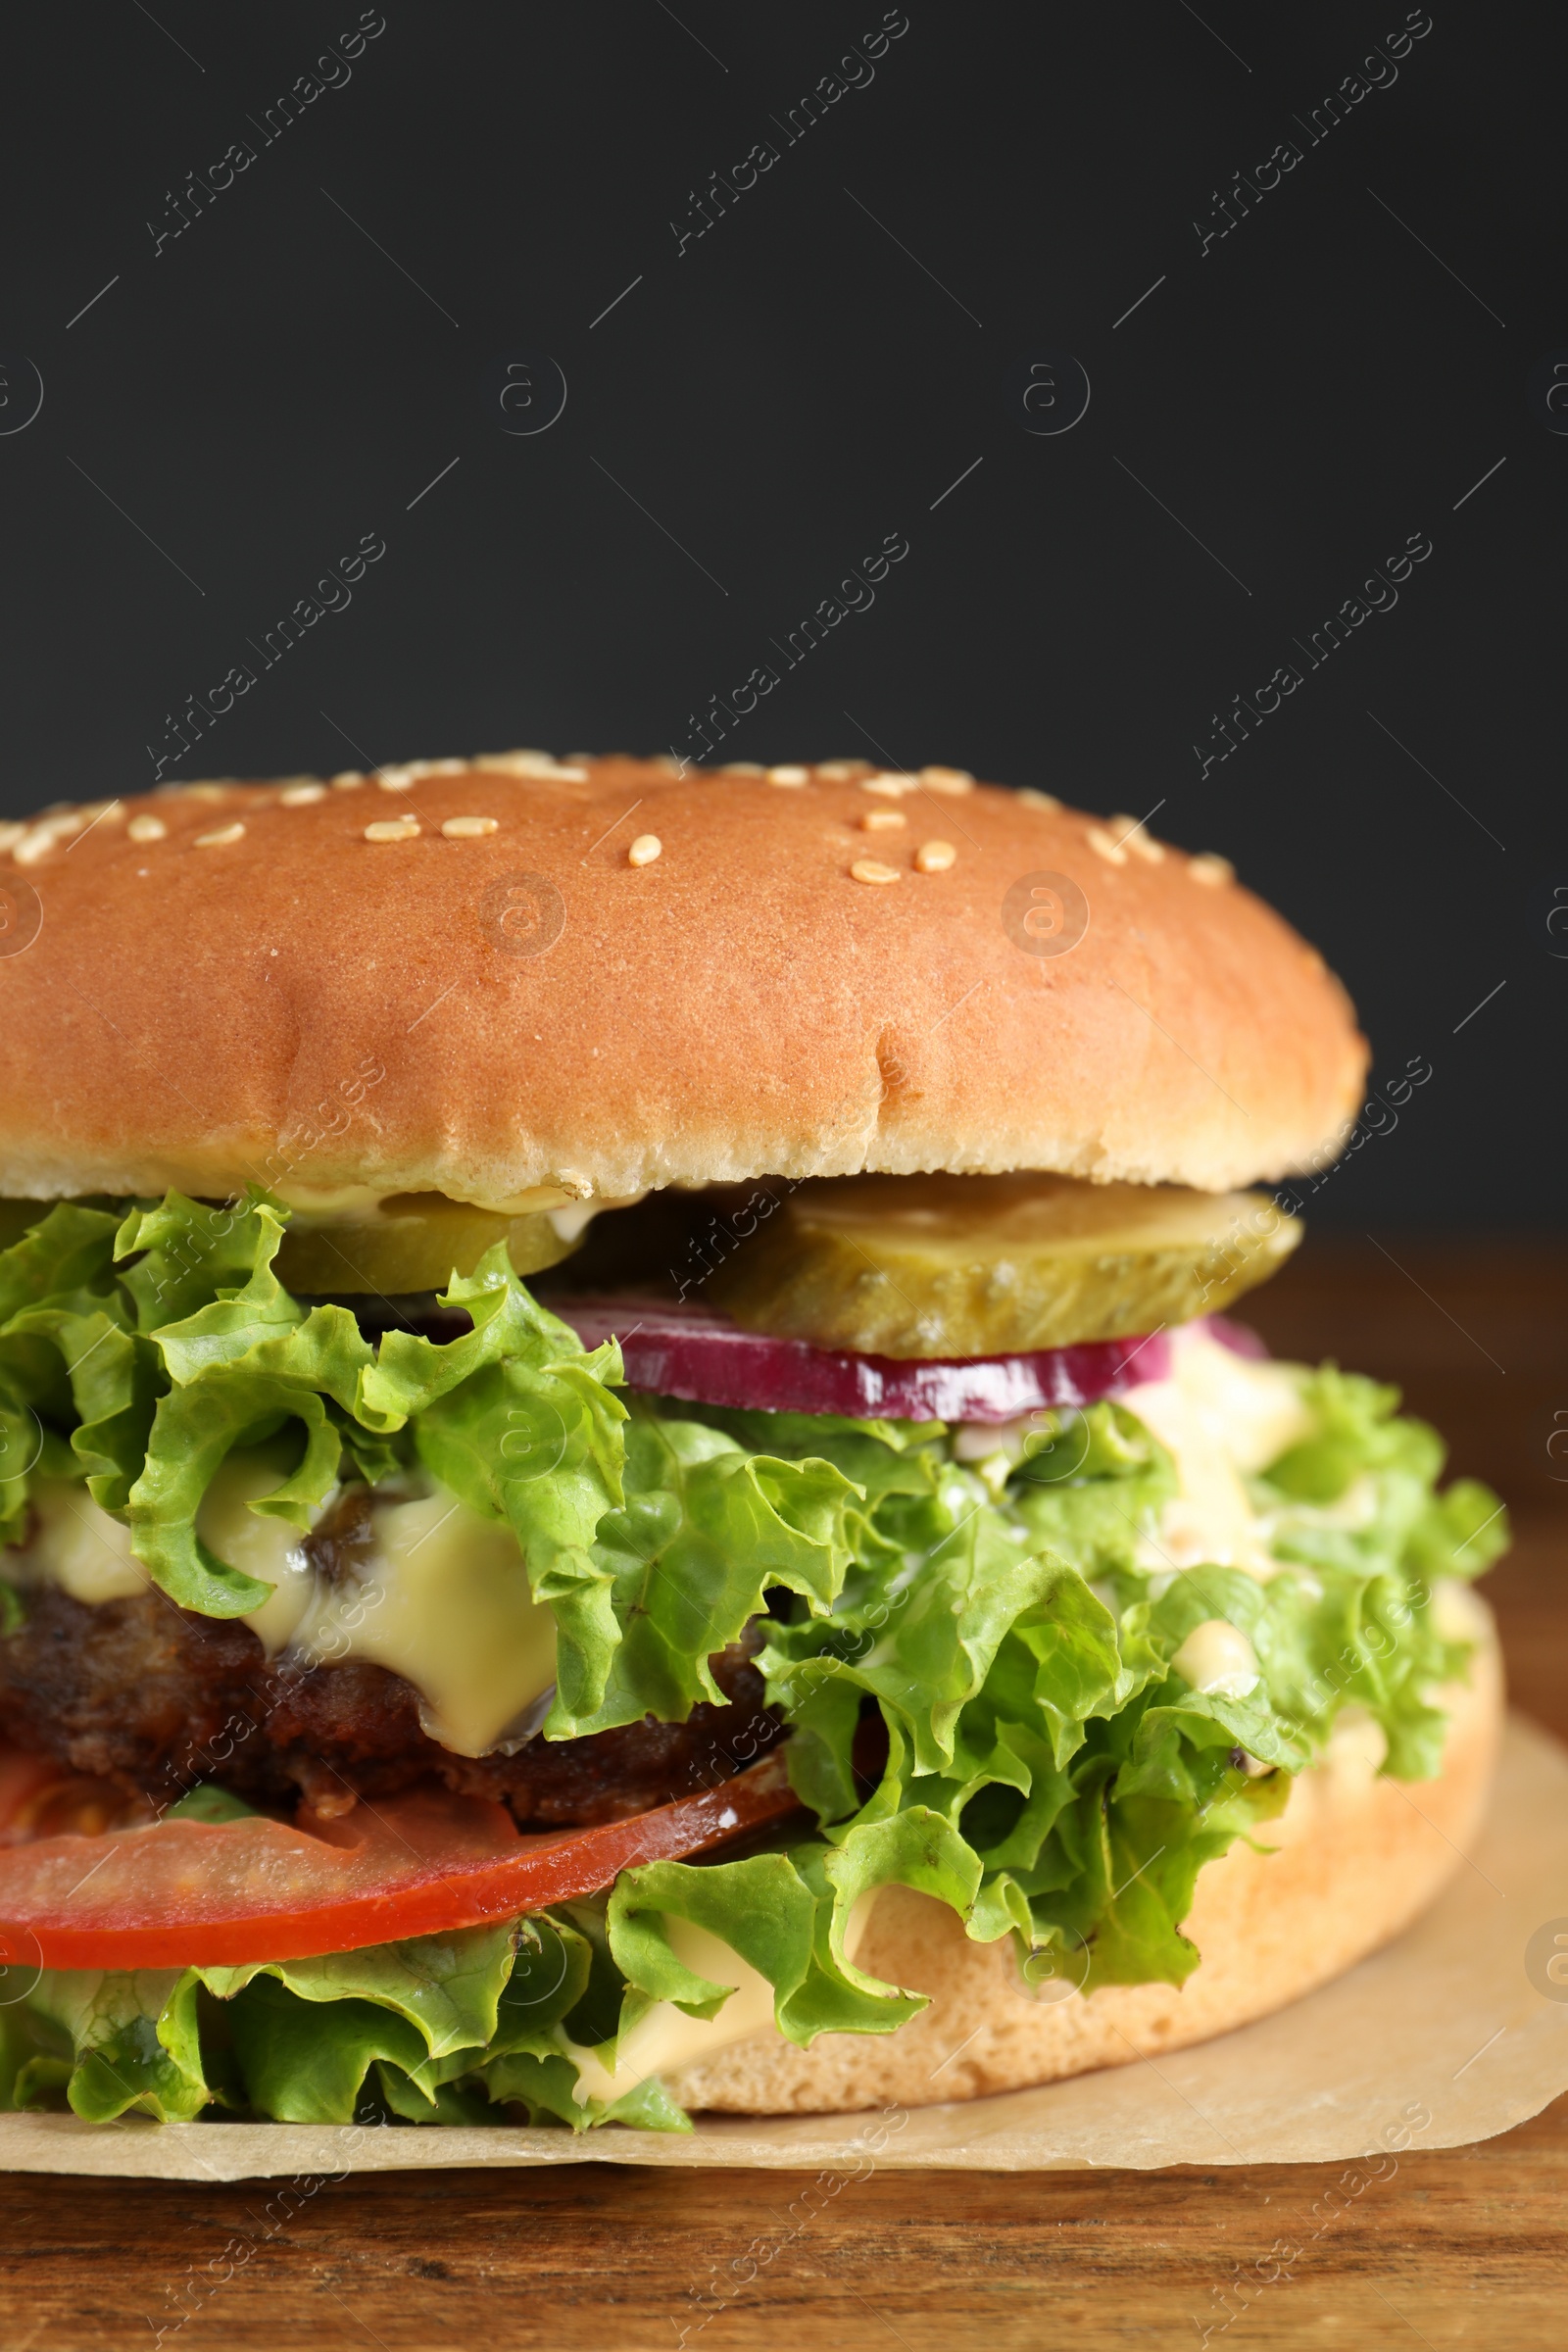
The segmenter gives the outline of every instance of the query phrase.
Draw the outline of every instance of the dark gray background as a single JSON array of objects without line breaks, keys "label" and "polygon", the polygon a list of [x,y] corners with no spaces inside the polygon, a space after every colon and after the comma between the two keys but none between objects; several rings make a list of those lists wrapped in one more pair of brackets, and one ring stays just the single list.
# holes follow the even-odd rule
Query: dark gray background
[{"label": "dark gray background", "polygon": [[[1311,144],[1312,113],[1407,16],[1402,6],[969,7],[916,0],[868,80],[788,144],[789,113],[884,16],[877,5],[437,6],[394,0],[346,79],[265,144],[266,115],[359,10],[117,3],[11,16],[0,159],[11,263],[0,321],[13,425],[45,388],[37,417],[0,437],[7,677],[3,809],[147,788],[172,715],[247,660],[259,681],[169,775],[268,774],[508,746],[683,751],[690,713],[730,689],[890,531],[910,545],[876,596],[793,670],[716,756],[940,760],[1135,815],[1186,847],[1221,849],[1326,952],[1357,997],[1382,1077],[1424,1055],[1434,1076],[1315,1198],[1324,1221],[1518,1225],[1559,1218],[1564,956],[1546,917],[1567,875],[1559,685],[1567,443],[1530,413],[1528,371],[1567,346],[1561,19],[1441,0],[1393,79]],[[1201,774],[1194,747],[1416,532],[1433,554],[1231,759]],[[387,543],[353,597],[265,671],[247,650],[368,531]],[[1028,433],[1009,371],[1067,352],[1088,371],[1091,406],[1070,433]],[[565,374],[566,409],[546,433],[508,435],[487,368],[546,354]],[[766,138],[780,160],[699,239],[691,195]],[[1293,138],[1302,161],[1222,240],[1214,196]],[[257,160],[155,251],[180,189],[243,138]]]}]

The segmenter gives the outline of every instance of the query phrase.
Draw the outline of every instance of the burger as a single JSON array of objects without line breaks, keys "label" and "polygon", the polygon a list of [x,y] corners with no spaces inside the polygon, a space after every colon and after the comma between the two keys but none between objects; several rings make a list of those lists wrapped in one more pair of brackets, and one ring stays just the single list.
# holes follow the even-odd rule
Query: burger
[{"label": "burger", "polygon": [[1366,1050],[1324,960],[1212,857],[942,766],[896,774],[854,760],[724,768],[518,752],[265,784],[199,782],[46,813],[0,830],[0,2099],[82,2117],[687,2128],[692,2110],[820,2111],[971,2098],[1192,2043],[1277,2009],[1398,1934],[1455,1865],[1484,1801],[1500,1702],[1490,1619],[1467,1587],[1504,1544],[1500,1505],[1469,1479],[1439,1489],[1443,1446],[1369,1378],[1275,1361],[1227,1312],[1299,1239],[1291,1175],[1327,1166],[1361,1102]]}]

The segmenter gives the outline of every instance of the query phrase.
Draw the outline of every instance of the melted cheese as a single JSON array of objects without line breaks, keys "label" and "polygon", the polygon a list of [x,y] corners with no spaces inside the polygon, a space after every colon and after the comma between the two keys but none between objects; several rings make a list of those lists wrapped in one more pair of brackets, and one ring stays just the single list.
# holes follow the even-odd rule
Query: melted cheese
[{"label": "melted cheese", "polygon": [[1267,1525],[1253,1509],[1243,1480],[1311,1433],[1313,1417],[1299,1396],[1298,1377],[1289,1366],[1241,1357],[1211,1338],[1199,1326],[1173,1333],[1170,1377],[1135,1387],[1118,1399],[1171,1451],[1179,1490],[1165,1508],[1158,1539],[1140,1545],[1140,1565],[1152,1569],[1184,1569],[1202,1564],[1237,1567],[1264,1581],[1278,1571],[1269,1549]]},{"label": "melted cheese", "polygon": [[[427,1735],[458,1754],[482,1756],[508,1737],[531,1733],[556,1675],[555,1623],[550,1609],[534,1600],[517,1544],[508,1528],[481,1519],[443,1488],[375,1506],[371,1522],[375,1540],[359,1575],[333,1581],[317,1575],[298,1529],[248,1507],[286,1475],[282,1456],[267,1446],[232,1454],[212,1481],[197,1513],[197,1533],[221,1560],[274,1587],[267,1601],[244,1618],[270,1656],[286,1651],[319,1664],[364,1657],[404,1677],[420,1695],[420,1721]],[[26,1549],[5,1554],[5,1572],[21,1584],[49,1581],[87,1605],[142,1593],[150,1580],[131,1552],[129,1529],[95,1504],[80,1485],[43,1480],[33,1491],[38,1529]]]},{"label": "melted cheese", "polygon": [[458,1754],[476,1756],[489,1752],[554,1685],[556,1670],[555,1621],[549,1607],[534,1600],[518,1546],[510,1529],[481,1519],[439,1486],[430,1494],[379,1506],[372,1517],[377,1544],[363,1579],[318,1585],[293,1635],[294,1649],[323,1664],[351,1656],[368,1659],[406,1678],[421,1695],[420,1721],[427,1735]]},{"label": "melted cheese", "polygon": [[252,1512],[248,1503],[274,1489],[286,1474],[281,1458],[267,1447],[230,1453],[210,1483],[197,1511],[197,1535],[218,1557],[238,1570],[275,1587],[269,1600],[242,1620],[257,1634],[270,1658],[286,1647],[312,1600],[316,1579],[298,1530],[282,1518]]},{"label": "melted cheese", "polygon": [[94,1503],[83,1485],[66,1481],[38,1480],[33,1484],[29,1497],[38,1517],[33,1541],[24,1552],[6,1554],[6,1570],[18,1583],[52,1582],[77,1601],[90,1605],[138,1594],[148,1587],[147,1573],[131,1553],[128,1528]]}]

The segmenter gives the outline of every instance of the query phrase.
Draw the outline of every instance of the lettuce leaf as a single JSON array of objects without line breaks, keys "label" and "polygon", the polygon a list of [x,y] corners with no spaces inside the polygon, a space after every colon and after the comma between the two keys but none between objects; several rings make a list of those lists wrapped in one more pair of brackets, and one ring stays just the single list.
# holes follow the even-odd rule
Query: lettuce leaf
[{"label": "lettuce leaf", "polygon": [[[112,1261],[117,1219],[105,1209],[59,1202],[0,1253],[0,1543],[16,1542],[24,1532],[31,1477],[81,1478],[91,1460],[110,1473],[140,1454],[138,1427],[118,1431],[118,1446],[111,1445],[109,1428],[138,1394],[125,1329],[130,1320],[113,1280]],[[81,1459],[73,1449],[73,1423],[85,1441]]]},{"label": "lettuce leaf", "polygon": [[[951,1906],[976,1940],[1009,1937],[1031,1965],[1082,1984],[1185,1980],[1200,1956],[1182,1931],[1200,1870],[1241,1837],[1258,1842],[1348,1705],[1383,1727],[1389,1773],[1415,1779],[1439,1770],[1446,1719],[1433,1694],[1465,1670],[1466,1646],[1441,1631],[1438,1581],[1478,1574],[1507,1542],[1502,1506],[1473,1480],[1438,1491],[1444,1447],[1388,1388],[1330,1367],[1299,1375],[1312,1432],[1250,1483],[1279,1571],[1266,1583],[1213,1563],[1152,1577],[1142,1565],[1177,1478],[1170,1454],[1122,1403],[1044,1416],[1030,1445],[960,1463],[941,1426],[728,1410],[616,1396],[618,1351],[593,1351],[528,1295],[498,1249],[445,1296],[472,1327],[446,1344],[396,1331],[372,1348],[347,1310],[294,1300],[271,1270],[288,1212],[255,1192],[223,1209],[171,1195],[160,1204],[55,1206],[0,1253],[0,1537],[21,1533],[33,1477],[74,1477],[130,1524],[135,1551],[172,1599],[214,1615],[244,1614],[270,1590],[214,1555],[194,1532],[205,1488],[230,1448],[292,1431],[291,1465],[251,1507],[303,1528],[344,1477],[379,1482],[416,1467],[516,1539],[523,1570],[558,1624],[558,1691],[545,1736],[580,1737],[722,1697],[708,1661],[757,1624],[768,1704],[789,1723],[792,1781],[820,1823],[815,1838],[727,1862],[655,1863],[625,1871],[609,1898],[505,1928],[248,1969],[52,1977],[0,2017],[0,2093],[18,2105],[67,2098],[79,2114],[187,2116],[215,2104],[299,2120],[628,2122],[673,2130],[685,2123],[657,2082],[607,2105],[580,2097],[573,2049],[608,2053],[655,2002],[720,2016],[728,1990],[680,1960],[678,1922],[702,1928],[768,1980],[784,2034],[893,2031],[924,2004],[850,1961],[855,1909],[883,1885],[915,1886]],[[1211,1617],[1242,1629],[1257,1656],[1257,1683],[1240,1698],[1196,1692],[1170,1666],[1188,1633]]]},{"label": "lettuce leaf", "polygon": [[689,2121],[659,2083],[646,2082],[612,2102],[578,2098],[577,2069],[564,2044],[599,2031],[588,1990],[601,1957],[612,1979],[607,2018],[626,1991],[600,1932],[594,1940],[566,1915],[548,1915],[322,1958],[250,1966],[129,1973],[47,1972],[26,1998],[0,2011],[0,2108],[68,2107],[87,2121],[108,2122],[132,2111],[170,2122],[222,2109],[275,2121],[502,2124],[517,2118],[578,2130],[612,2120],[662,2130],[690,2130]]},{"label": "lettuce leaf", "polygon": [[710,1656],[735,1642],[774,1590],[795,1593],[813,1617],[824,1617],[839,1591],[851,1555],[847,1519],[857,1492],[841,1472],[823,1460],[793,1461],[745,1452],[735,1441],[697,1422],[662,1421],[641,1409],[627,1427],[623,1500],[601,1520],[593,1557],[605,1577],[612,1618],[594,1708],[571,1708],[564,1689],[547,1730],[551,1737],[580,1736],[638,1720],[646,1713],[680,1721],[698,1700],[723,1701],[709,1664]]},{"label": "lettuce leaf", "polygon": [[27,2021],[38,2040],[37,2052],[23,2063],[11,2087],[13,2105],[46,2103],[51,2092],[66,2089],[72,2111],[90,2122],[108,2122],[134,2111],[161,2121],[189,2120],[207,2107],[214,2095],[203,2064],[196,2008],[196,1980],[190,1971],[167,1970],[119,1973],[88,1971],[46,1971],[25,2002]]},{"label": "lettuce leaf", "polygon": [[[343,1473],[389,1477],[413,1451],[472,1509],[514,1527],[535,1593],[557,1611],[564,1709],[597,1705],[615,1639],[609,1571],[589,1551],[602,1515],[619,1501],[622,1406],[608,1385],[620,1371],[613,1347],[586,1354],[570,1329],[533,1302],[497,1245],[469,1278],[455,1280],[442,1304],[466,1311],[473,1328],[446,1345],[395,1330],[372,1349],[347,1308],[297,1302],[271,1272],[287,1213],[255,1192],[236,1207],[217,1211],[172,1194],[161,1207],[127,1216],[118,1235],[121,1254],[137,1253],[123,1282],[165,1379],[146,1441],[144,1465],[127,1496],[133,1549],[171,1598],[214,1616],[242,1615],[261,1605],[270,1588],[219,1560],[195,1531],[200,1498],[228,1452],[291,1422],[300,1424],[304,1455],[291,1476],[249,1507],[306,1526]],[[167,1306],[188,1310],[160,1321]]]},{"label": "lettuce leaf", "polygon": [[[677,1956],[669,1940],[669,1921],[685,1920],[711,1933],[773,1984],[778,2027],[792,2041],[807,2043],[822,2031],[889,2032],[917,2012],[924,2002],[863,1976],[850,1965],[833,1934],[835,1888],[823,1876],[837,1859],[814,1846],[792,1853],[772,1852],[718,1866],[656,1862],[623,1874],[610,1899],[608,1925],[611,1947],[628,1984],[613,2043],[658,2000],[669,2001],[689,2015],[712,2019],[731,1995],[729,1985],[696,1976]],[[869,1866],[912,1886],[930,1877],[917,1824],[909,1816],[901,1848],[879,1856]],[[852,1908],[858,1886],[846,1898]]]},{"label": "lettuce leaf", "polygon": [[1032,1442],[1008,1488],[1008,1498],[1033,1538],[1091,1580],[1133,1570],[1139,1538],[1157,1533],[1161,1509],[1176,1491],[1176,1474],[1168,1451],[1123,1405],[1102,1401],[1082,1410],[1059,1410],[1042,1418],[1041,1442]]}]

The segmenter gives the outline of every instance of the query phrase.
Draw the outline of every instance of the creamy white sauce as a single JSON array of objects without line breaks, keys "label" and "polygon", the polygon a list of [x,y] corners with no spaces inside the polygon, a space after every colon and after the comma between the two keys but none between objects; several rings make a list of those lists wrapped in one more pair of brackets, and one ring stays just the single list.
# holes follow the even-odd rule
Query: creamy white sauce
[{"label": "creamy white sauce", "polygon": [[1433,1623],[1440,1637],[1446,1642],[1487,1644],[1493,1637],[1493,1619],[1485,1603],[1470,1586],[1459,1578],[1441,1578],[1433,1588]]},{"label": "creamy white sauce", "polygon": [[1350,1703],[1340,1709],[1325,1744],[1321,1765],[1342,1782],[1369,1784],[1381,1768],[1388,1754],[1388,1738],[1381,1724],[1359,1703]]},{"label": "creamy white sauce", "polygon": [[[651,2076],[671,2072],[695,2059],[707,2057],[774,2024],[774,1993],[766,1980],[720,1938],[689,1922],[665,1915],[666,1933],[678,1960],[710,1982],[736,1987],[713,2020],[692,2019],[670,2002],[658,2002],[619,2042],[612,2071],[596,2051],[571,2043],[558,2028],[562,2047],[577,2066],[576,2101],[619,2099]],[[879,1889],[873,1888],[858,1897],[845,1928],[845,1953],[852,1967],[876,1905]]]},{"label": "creamy white sauce", "polygon": [[1188,1682],[1200,1694],[1238,1699],[1249,1694],[1259,1683],[1256,1655],[1247,1634],[1223,1619],[1209,1619],[1190,1631],[1170,1661],[1172,1671]]},{"label": "creamy white sauce", "polygon": [[580,2105],[592,2097],[609,2101],[622,2097],[644,2080],[711,2054],[772,2024],[775,1994],[765,1978],[711,1933],[680,1918],[666,1918],[667,1938],[679,1961],[710,1982],[735,1986],[730,1997],[711,2021],[689,2017],[672,2003],[660,2001],[618,2041],[613,2069],[607,2067],[597,2052],[561,2037],[563,2048],[577,2066],[578,2079],[575,2095]]},{"label": "creamy white sauce", "polygon": [[1195,1326],[1171,1334],[1172,1364],[1168,1378],[1137,1385],[1118,1399],[1171,1451],[1179,1489],[1164,1509],[1157,1536],[1139,1544],[1139,1565],[1152,1571],[1209,1565],[1236,1567],[1264,1581],[1279,1571],[1269,1545],[1270,1527],[1253,1509],[1244,1481],[1312,1433],[1314,1418],[1299,1394],[1299,1374],[1291,1366],[1241,1357]]},{"label": "creamy white sauce", "polygon": [[[539,1186],[500,1202],[456,1203],[477,1207],[492,1215],[510,1217],[545,1213],[560,1240],[575,1245],[596,1216],[609,1210],[634,1205],[647,1197],[646,1191],[608,1199],[592,1198],[584,1179],[564,1178],[559,1183]],[[374,1216],[385,1200],[402,1197],[368,1185],[317,1187],[284,1184],[273,1188],[278,1199],[292,1210],[296,1229],[312,1229],[345,1223],[357,1224]]]},{"label": "creamy white sauce", "polygon": [[356,1218],[373,1213],[387,1195],[383,1188],[364,1185],[313,1186],[306,1184],[281,1183],[270,1188],[277,1200],[294,1211],[297,1221],[309,1224]]}]

